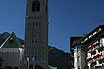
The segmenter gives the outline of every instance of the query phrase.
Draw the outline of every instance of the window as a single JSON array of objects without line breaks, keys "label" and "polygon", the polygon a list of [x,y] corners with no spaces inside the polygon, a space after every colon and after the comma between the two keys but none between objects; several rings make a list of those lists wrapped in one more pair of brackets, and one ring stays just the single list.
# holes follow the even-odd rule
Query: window
[{"label": "window", "polygon": [[34,39],[32,39],[32,43],[34,43]]},{"label": "window", "polygon": [[39,23],[36,23],[36,26],[39,26]]},{"label": "window", "polygon": [[33,22],[33,26],[34,28],[34,24]]},{"label": "window", "polygon": [[32,38],[32,43],[38,43],[38,39],[34,38],[33,40]]},{"label": "window", "polygon": [[77,60],[79,63],[80,59],[80,56],[78,56]]},{"label": "window", "polygon": [[39,26],[39,23],[33,23],[32,26],[35,27]]},{"label": "window", "polygon": [[36,38],[35,40],[36,44],[38,41]]},{"label": "window", "polygon": [[77,52],[80,52],[80,48],[78,46],[77,48]]},{"label": "window", "polygon": [[80,66],[78,66],[78,69],[80,69]]},{"label": "window", "polygon": [[40,5],[39,1],[34,1],[32,4],[32,12],[39,11],[40,11]]}]

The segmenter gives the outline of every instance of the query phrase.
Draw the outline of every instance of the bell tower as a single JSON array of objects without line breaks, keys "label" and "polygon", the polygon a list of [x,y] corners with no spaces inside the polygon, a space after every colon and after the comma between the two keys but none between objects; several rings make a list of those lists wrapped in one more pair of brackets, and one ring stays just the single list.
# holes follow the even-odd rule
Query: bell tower
[{"label": "bell tower", "polygon": [[[48,0],[27,0],[26,8],[26,12],[25,25],[25,47],[24,45],[25,49],[24,54],[26,60],[26,57],[29,57],[31,59],[33,56],[35,59],[35,64],[39,65],[45,68],[46,69],[48,69]],[[31,65],[31,61],[30,59],[30,63]]]}]

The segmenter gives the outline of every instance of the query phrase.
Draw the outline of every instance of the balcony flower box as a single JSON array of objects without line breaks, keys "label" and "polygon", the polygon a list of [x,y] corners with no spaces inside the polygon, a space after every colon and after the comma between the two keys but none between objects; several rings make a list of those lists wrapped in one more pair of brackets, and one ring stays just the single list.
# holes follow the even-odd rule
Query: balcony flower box
[{"label": "balcony flower box", "polygon": [[95,62],[96,61],[100,60],[100,55],[98,53],[96,56]]},{"label": "balcony flower box", "polygon": [[96,59],[96,56],[93,56],[93,59]]},{"label": "balcony flower box", "polygon": [[85,51],[86,52],[89,50],[86,48]]},{"label": "balcony flower box", "polygon": [[92,62],[92,58],[89,58],[85,61],[89,62]]},{"label": "balcony flower box", "polygon": [[91,47],[89,47],[85,49],[85,52],[91,52]]}]

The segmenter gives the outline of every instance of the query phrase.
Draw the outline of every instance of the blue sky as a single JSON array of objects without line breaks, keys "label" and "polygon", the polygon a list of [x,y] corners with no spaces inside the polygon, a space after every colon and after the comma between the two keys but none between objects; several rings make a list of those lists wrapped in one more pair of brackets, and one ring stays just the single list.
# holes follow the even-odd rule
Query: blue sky
[{"label": "blue sky", "polygon": [[[48,4],[49,12],[49,45],[65,51],[66,52],[71,52],[69,51],[70,45],[70,37],[75,36],[79,36],[87,33],[91,31],[98,26],[104,24],[104,0],[63,0],[49,0],[49,6]],[[0,33],[7,32],[11,33],[13,31],[13,27],[17,36],[18,37],[24,39],[25,29],[25,25],[26,7],[26,0],[0,0],[1,1],[0,4]]]}]

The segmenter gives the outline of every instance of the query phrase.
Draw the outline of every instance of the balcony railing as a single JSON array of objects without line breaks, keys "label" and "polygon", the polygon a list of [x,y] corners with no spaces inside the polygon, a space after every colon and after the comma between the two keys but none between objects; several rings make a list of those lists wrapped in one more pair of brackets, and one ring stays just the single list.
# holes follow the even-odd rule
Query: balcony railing
[{"label": "balcony railing", "polygon": [[97,43],[93,44],[93,45],[88,47],[88,48],[85,49],[85,52],[92,52],[96,50],[94,49],[99,49],[103,47],[101,44]]}]

